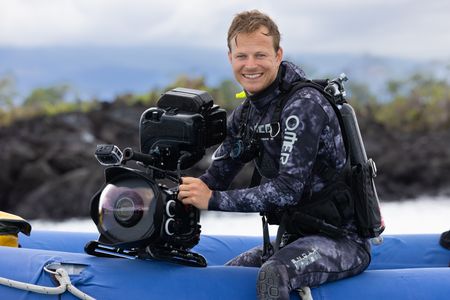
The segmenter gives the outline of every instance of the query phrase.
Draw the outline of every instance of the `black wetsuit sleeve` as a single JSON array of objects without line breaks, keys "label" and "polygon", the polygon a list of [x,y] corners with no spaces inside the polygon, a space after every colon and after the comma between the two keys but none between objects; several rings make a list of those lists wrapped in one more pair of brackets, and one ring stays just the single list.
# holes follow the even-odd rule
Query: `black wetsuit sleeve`
[{"label": "black wetsuit sleeve", "polygon": [[303,193],[306,184],[310,181],[312,169],[317,155],[321,134],[329,120],[323,108],[316,97],[322,97],[319,92],[309,88],[305,88],[295,93],[287,102],[281,114],[280,122],[282,137],[282,143],[280,157],[279,175],[256,187],[229,191],[214,191],[209,203],[209,210],[214,210],[244,212],[266,212],[297,204]]}]

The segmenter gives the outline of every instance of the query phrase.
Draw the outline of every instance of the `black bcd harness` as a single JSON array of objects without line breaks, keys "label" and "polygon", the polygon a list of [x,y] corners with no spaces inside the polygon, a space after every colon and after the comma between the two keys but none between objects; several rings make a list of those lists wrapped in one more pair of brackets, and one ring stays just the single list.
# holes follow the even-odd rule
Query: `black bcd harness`
[{"label": "black bcd harness", "polygon": [[[378,237],[384,229],[384,225],[379,208],[379,203],[373,180],[376,173],[372,160],[362,163],[351,162],[351,153],[352,149],[342,115],[337,105],[347,103],[343,95],[335,96],[326,91],[330,80],[308,80],[296,82],[288,86],[281,86],[283,92],[272,115],[270,136],[281,142],[280,123],[281,113],[287,101],[294,93],[303,88],[309,87],[318,90],[327,100],[334,110],[339,122],[346,151],[346,163],[340,172],[321,161],[315,161],[314,171],[326,181],[326,187],[319,192],[302,195],[302,200],[300,204],[278,212],[262,213],[264,244],[263,259],[270,257],[274,251],[269,239],[268,224],[278,224],[279,226],[275,248],[275,252],[280,245],[283,233],[287,232],[291,236],[297,237],[312,234],[322,234],[335,238],[344,236],[348,233],[342,226],[352,219],[356,220],[359,236],[366,238]],[[241,133],[248,118],[250,104],[247,98],[241,113]],[[256,186],[260,184],[262,179],[261,170],[255,167],[250,186]],[[259,151],[259,160],[266,163],[271,160],[265,158],[265,151]],[[255,145],[255,137],[246,145]],[[271,170],[273,174],[279,170]],[[283,241],[285,244],[293,240]]]}]

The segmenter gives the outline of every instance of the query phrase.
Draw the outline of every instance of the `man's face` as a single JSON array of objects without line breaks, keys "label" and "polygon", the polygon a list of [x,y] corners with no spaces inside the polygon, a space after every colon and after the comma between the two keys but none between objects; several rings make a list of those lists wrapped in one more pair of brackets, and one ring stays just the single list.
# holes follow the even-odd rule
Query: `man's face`
[{"label": "man's face", "polygon": [[239,33],[236,38],[232,39],[230,44],[231,50],[229,53],[229,59],[232,66],[235,78],[248,93],[253,94],[260,92],[270,85],[276,78],[279,66],[282,60],[282,50],[280,47],[276,53],[273,44],[273,38],[264,34],[268,32],[266,27],[262,26],[257,31],[250,33]]}]

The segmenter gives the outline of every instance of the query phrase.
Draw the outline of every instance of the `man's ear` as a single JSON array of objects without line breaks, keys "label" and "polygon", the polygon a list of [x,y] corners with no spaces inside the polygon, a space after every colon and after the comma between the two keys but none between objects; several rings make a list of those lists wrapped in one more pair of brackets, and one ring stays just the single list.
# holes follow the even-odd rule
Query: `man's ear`
[{"label": "man's ear", "polygon": [[232,55],[230,50],[228,53],[228,57],[230,64],[232,61]]},{"label": "man's ear", "polygon": [[276,53],[276,57],[277,63],[281,63],[281,62],[283,58],[283,50],[280,46]]}]

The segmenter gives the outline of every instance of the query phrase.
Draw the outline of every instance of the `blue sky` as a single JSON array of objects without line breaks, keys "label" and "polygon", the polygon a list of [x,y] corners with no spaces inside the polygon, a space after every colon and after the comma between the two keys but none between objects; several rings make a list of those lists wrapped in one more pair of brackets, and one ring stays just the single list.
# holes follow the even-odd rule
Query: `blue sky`
[{"label": "blue sky", "polygon": [[27,48],[65,46],[89,47],[96,46],[132,47],[153,45],[182,47],[189,46],[226,50],[226,32],[233,16],[239,11],[256,8],[272,16],[278,24],[282,33],[282,45],[287,52],[321,53],[361,53],[412,59],[439,60],[450,60],[450,1],[444,0],[426,1],[410,0],[373,0],[313,1],[299,0],[257,1],[231,0],[227,1],[195,0],[184,1],[168,0],[161,1],[147,0],[0,0],[0,47],[23,47]]}]

